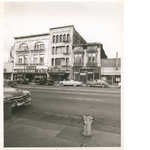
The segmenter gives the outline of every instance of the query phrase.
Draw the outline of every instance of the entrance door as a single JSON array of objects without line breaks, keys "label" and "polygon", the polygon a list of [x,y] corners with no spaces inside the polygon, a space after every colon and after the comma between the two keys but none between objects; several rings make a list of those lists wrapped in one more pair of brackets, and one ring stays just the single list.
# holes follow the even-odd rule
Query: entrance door
[{"label": "entrance door", "polygon": [[80,81],[84,83],[86,83],[86,75],[82,75],[81,77],[80,75]]}]

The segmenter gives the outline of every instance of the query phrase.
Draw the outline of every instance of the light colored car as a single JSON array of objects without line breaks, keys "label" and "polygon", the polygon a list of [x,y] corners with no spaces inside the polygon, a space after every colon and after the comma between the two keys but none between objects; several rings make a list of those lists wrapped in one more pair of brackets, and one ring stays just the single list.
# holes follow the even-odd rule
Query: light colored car
[{"label": "light colored car", "polygon": [[12,103],[12,107],[20,106],[24,105],[28,105],[30,104],[32,99],[31,99],[30,95],[31,97],[30,91],[23,91],[17,88],[13,88],[9,86],[6,82],[3,82],[3,101],[6,102],[10,102]]},{"label": "light colored car", "polygon": [[67,81],[60,81],[60,85],[62,86],[67,85],[78,86],[82,86],[83,84],[83,82],[71,80]]},{"label": "light colored car", "polygon": [[109,87],[109,83],[105,80],[100,79],[96,79],[93,81],[88,81],[87,84],[88,87],[93,86],[105,88],[105,87]]},{"label": "light colored car", "polygon": [[121,88],[121,82],[118,83],[119,88]]}]

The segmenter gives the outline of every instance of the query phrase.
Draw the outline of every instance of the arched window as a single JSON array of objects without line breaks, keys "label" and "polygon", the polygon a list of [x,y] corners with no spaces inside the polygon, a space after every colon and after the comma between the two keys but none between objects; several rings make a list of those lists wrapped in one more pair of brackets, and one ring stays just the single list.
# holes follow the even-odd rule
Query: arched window
[{"label": "arched window", "polygon": [[70,36],[71,35],[67,34],[67,39],[68,43],[70,40]]},{"label": "arched window", "polygon": [[58,41],[58,34],[56,37],[56,44]]},{"label": "arched window", "polygon": [[18,59],[18,63],[22,64],[23,62],[23,56],[19,56]]},{"label": "arched window", "polygon": [[66,41],[66,34],[64,34],[63,37],[63,41]]},{"label": "arched window", "polygon": [[60,35],[60,42],[62,42],[62,35]]},{"label": "arched window", "polygon": [[56,48],[52,47],[52,54],[55,54],[55,49]]},{"label": "arched window", "polygon": [[53,43],[55,43],[55,36],[53,36]]},{"label": "arched window", "polygon": [[28,50],[28,48],[27,44],[24,43],[20,45],[20,50],[24,51],[22,50]]},{"label": "arched window", "polygon": [[44,49],[44,44],[41,42],[37,42],[35,45],[35,49],[37,50]]}]

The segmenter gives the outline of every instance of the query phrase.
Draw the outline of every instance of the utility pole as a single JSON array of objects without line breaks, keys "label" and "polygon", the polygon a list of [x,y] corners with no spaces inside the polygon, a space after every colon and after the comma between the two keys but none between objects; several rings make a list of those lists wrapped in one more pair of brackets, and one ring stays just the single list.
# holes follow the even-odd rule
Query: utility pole
[{"label": "utility pole", "polygon": [[23,55],[24,57],[24,79],[25,77],[25,55]]}]

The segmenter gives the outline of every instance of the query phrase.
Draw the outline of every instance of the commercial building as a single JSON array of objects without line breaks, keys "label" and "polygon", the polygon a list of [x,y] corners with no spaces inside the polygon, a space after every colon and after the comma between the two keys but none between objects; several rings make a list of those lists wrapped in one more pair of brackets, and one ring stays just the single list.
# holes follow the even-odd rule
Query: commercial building
[{"label": "commercial building", "polygon": [[73,25],[69,26],[67,26],[52,28],[50,30],[50,40],[49,63],[49,67],[48,71],[49,77],[50,78],[56,82],[58,82],[62,80],[67,80],[68,77],[70,79],[73,78],[73,69],[72,71],[73,65],[73,49],[72,45],[77,44],[85,44],[86,42],[82,37],[75,29]]},{"label": "commercial building", "polygon": [[52,28],[51,27],[49,33],[38,34],[34,35],[21,36],[19,37],[14,37],[15,41],[14,46],[14,63],[13,70],[14,74],[13,79],[20,78],[24,78],[22,77],[28,78],[30,82],[35,80],[35,78],[41,76],[45,76],[46,78],[50,78],[56,82],[54,83],[58,83],[62,80],[72,79],[84,82],[91,81],[95,79],[99,79],[101,78],[109,80],[113,83],[119,81],[121,77],[121,63],[119,58],[107,59],[107,55],[106,55],[102,44],[97,42],[93,43],[87,43],[82,36],[78,33],[73,25],[65,26]]},{"label": "commercial building", "polygon": [[118,53],[116,53],[116,58],[102,59],[101,60],[101,78],[108,81],[110,84],[119,83],[117,82],[121,81],[121,58],[118,58]]},{"label": "commercial building", "polygon": [[72,46],[74,47],[73,50],[74,55],[73,60],[74,63],[73,68],[73,76],[74,80],[82,81],[84,83],[88,82],[86,81],[91,81],[95,79],[100,79],[101,77],[101,58],[107,58],[107,57],[104,50],[103,49],[103,45],[100,43],[88,43],[84,44],[77,44]]},{"label": "commercial building", "polygon": [[29,81],[33,81],[36,77],[43,76],[47,77],[48,61],[49,43],[49,34],[51,33],[42,33],[44,34],[31,35],[18,37],[14,37],[15,41],[14,48],[14,79],[18,78],[22,78],[24,77],[29,79]]}]

